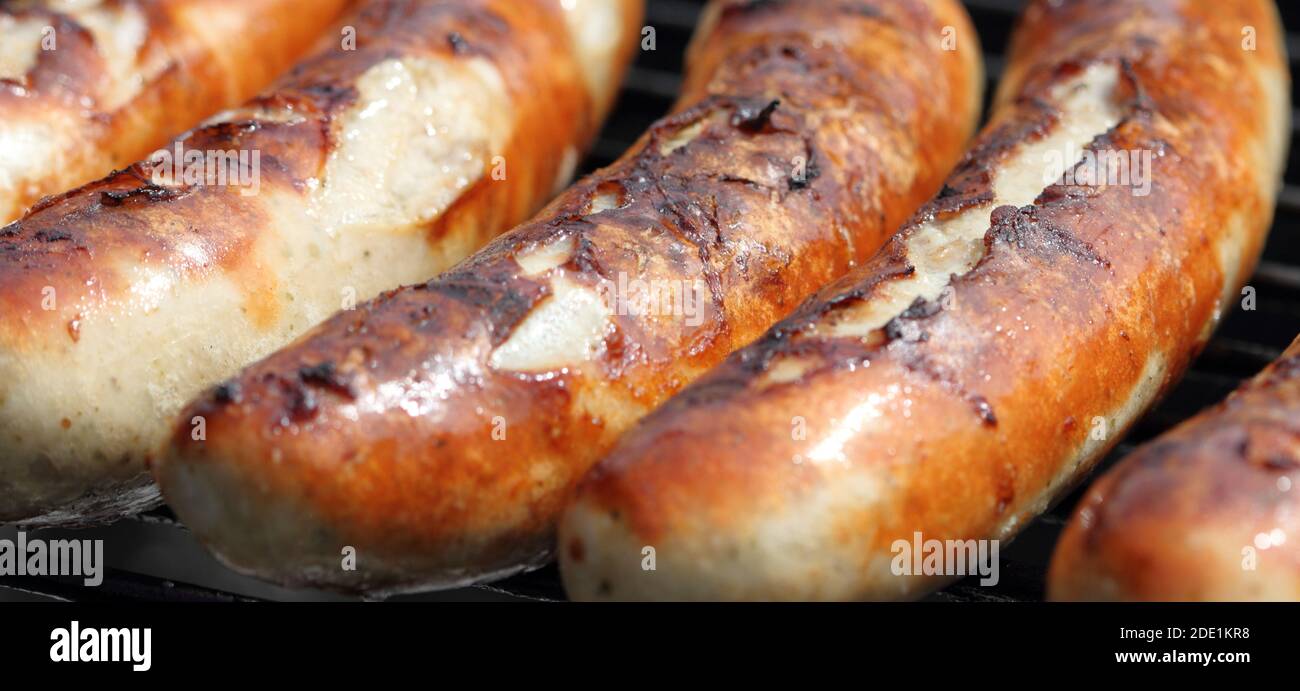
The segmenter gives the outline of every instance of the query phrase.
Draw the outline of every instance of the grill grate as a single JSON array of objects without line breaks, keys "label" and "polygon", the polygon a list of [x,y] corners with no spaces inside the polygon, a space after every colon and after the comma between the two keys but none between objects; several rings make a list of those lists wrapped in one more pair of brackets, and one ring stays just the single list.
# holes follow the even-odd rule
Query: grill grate
[{"label": "grill grate", "polygon": [[[109,568],[100,587],[86,589],[76,578],[0,577],[0,600],[47,599],[90,601],[201,601],[342,599],[327,593],[276,588],[229,572],[209,557],[166,507],[103,528],[83,531],[42,531],[42,537],[103,538]],[[1106,468],[1135,447],[1225,396],[1241,381],[1275,358],[1300,330],[1300,245],[1288,236],[1300,223],[1300,151],[1293,148],[1275,222],[1261,265],[1249,284],[1258,292],[1255,312],[1236,311],[1227,316],[1210,345],[1167,399],[1145,417],[1099,468]],[[683,51],[704,0],[648,0],[648,25],[656,29],[657,51],[641,53],[629,76],[618,107],[585,164],[585,172],[610,164],[657,118],[669,108],[679,89]],[[1057,537],[1081,495],[1081,487],[1028,527],[1003,554],[1000,584],[981,588],[972,577],[930,597],[939,601],[1031,601],[1043,598],[1046,568]],[[556,567],[551,566],[492,584],[439,593],[399,597],[394,600],[558,600],[564,597]],[[990,91],[1001,71],[1003,50],[1024,0],[965,0],[985,47]],[[1286,35],[1293,72],[1300,74],[1295,56],[1300,55],[1300,5],[1280,2],[1284,23],[1294,29]],[[13,529],[0,529],[0,537],[8,537]]]}]

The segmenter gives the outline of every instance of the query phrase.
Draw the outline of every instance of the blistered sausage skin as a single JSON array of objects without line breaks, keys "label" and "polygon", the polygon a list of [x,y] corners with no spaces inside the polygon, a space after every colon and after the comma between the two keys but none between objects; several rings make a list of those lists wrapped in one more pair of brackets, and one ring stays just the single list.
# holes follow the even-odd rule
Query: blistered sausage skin
[{"label": "blistered sausage skin", "polygon": [[40,525],[99,521],[158,501],[145,461],[165,440],[171,419],[187,399],[287,343],[334,312],[406,282],[425,280],[533,213],[566,183],[609,104],[638,38],[641,1],[369,0],[310,56],[266,93],[186,135],[157,157],[45,202],[0,234],[0,520]]},{"label": "blistered sausage skin", "polygon": [[[960,4],[946,0],[787,2],[729,1],[708,5],[688,56],[684,91],[674,112],[656,124],[621,160],[571,188],[542,213],[433,281],[393,292],[324,324],[294,345],[253,366],[188,407],[155,471],[170,505],[211,549],[235,569],[279,582],[378,592],[453,586],[534,566],[549,558],[557,513],[582,472],[638,417],[796,307],[798,302],[872,252],[936,187],[975,127],[982,83],[977,42]],[[205,418],[208,438],[194,441],[185,420]],[[345,547],[356,549],[356,570],[339,568]],[[955,50],[944,50],[945,26],[955,35]]]},{"label": "blistered sausage skin", "polygon": [[[645,419],[587,476],[560,524],[560,560],[567,592],[577,599],[905,599],[919,596],[982,565],[969,556],[980,540],[1008,540],[1086,470],[1184,369],[1255,262],[1273,209],[1288,129],[1287,75],[1275,7],[1264,0],[1197,2],[1177,0],[1034,1],[1020,21],[991,121],[942,191],[872,261],[838,282]],[[1149,177],[1130,167],[1128,179],[1088,167],[1103,152],[1136,152]],[[961,557],[961,563],[921,562],[929,541]],[[1255,50],[1245,49],[1248,26]]]},{"label": "blistered sausage skin", "polygon": [[16,0],[0,7],[0,176],[0,225],[13,220],[40,198],[88,182],[143,157],[201,119],[255,95],[307,51],[350,0]]},{"label": "blistered sausage skin", "polygon": [[1224,401],[1133,452],[1091,486],[1059,541],[1048,576],[1048,595],[1055,600],[1300,601],[1300,342],[1298,338],[1276,361]]}]

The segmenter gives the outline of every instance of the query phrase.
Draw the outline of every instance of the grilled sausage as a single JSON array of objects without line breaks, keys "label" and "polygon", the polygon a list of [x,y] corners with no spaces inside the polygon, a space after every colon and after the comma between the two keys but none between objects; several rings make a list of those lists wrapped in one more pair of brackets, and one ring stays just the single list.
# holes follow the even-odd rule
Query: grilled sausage
[{"label": "grilled sausage", "polygon": [[[689,69],[680,103],[619,161],[570,189],[537,218],[507,234],[439,278],[383,296],[354,313],[340,314],[293,346],[250,368],[188,408],[156,473],[170,504],[206,544],[236,569],[280,582],[379,592],[451,586],[536,566],[552,552],[555,518],[579,475],[637,418],[785,314],[821,285],[865,258],[935,189],[974,128],[981,81],[975,37],[959,4],[948,0],[785,2],[739,1],[709,4],[688,56]],[[207,441],[193,441],[184,420],[205,418]],[[960,51],[943,50],[945,26],[958,33]],[[355,548],[356,570],[341,569],[343,548]]]},{"label": "grilled sausage", "polygon": [[20,0],[0,7],[0,188],[0,225],[9,222],[41,197],[80,185],[139,159],[206,116],[250,98],[291,65],[345,6],[348,0]]},{"label": "grilled sausage", "polygon": [[283,345],[340,308],[445,269],[500,232],[529,217],[566,182],[616,90],[621,71],[636,45],[641,0],[519,3],[512,0],[370,0],[314,55],[265,94],[187,135],[152,159],[41,204],[23,219],[0,230],[0,518],[36,525],[85,522],[108,518],[158,501],[144,462],[166,439],[171,416],[203,389]]},{"label": "grilled sausage", "polygon": [[[1287,77],[1276,10],[1269,1],[1043,0],[1030,4],[1018,28],[991,121],[943,189],[875,258],[825,291],[645,419],[588,476],[560,525],[560,561],[568,594],[577,599],[911,599],[981,565],[996,541],[1010,538],[1090,465],[1183,369],[1256,259],[1272,212],[1287,130]],[[1251,27],[1257,50],[1243,50],[1244,27]]]},{"label": "grilled sausage", "polygon": [[1298,338],[1277,361],[1220,403],[1129,455],[1091,487],[1061,537],[1049,571],[1048,594],[1054,600],[1300,600],[1300,418],[1300,342]]}]

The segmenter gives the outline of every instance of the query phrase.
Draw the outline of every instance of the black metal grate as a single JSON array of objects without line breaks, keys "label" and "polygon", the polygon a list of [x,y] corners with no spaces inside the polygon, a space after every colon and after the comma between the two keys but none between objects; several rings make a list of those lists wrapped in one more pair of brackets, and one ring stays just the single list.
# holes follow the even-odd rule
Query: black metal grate
[{"label": "black metal grate", "polygon": [[[1300,244],[1289,237],[1300,225],[1300,151],[1293,149],[1276,219],[1261,265],[1249,284],[1257,290],[1257,310],[1231,312],[1195,366],[1167,399],[1145,417],[1101,466],[1102,470],[1135,447],[1218,400],[1281,353],[1300,330]],[[24,577],[0,578],[0,601],[18,599],[195,601],[343,599],[327,593],[281,589],[230,573],[209,556],[165,507],[107,527],[74,533],[77,538],[103,538],[110,568],[100,588],[82,588],[79,579]],[[619,106],[585,164],[585,172],[612,163],[657,118],[669,108],[678,91],[684,49],[704,0],[648,0],[648,24],[656,29],[657,51],[641,53],[627,80]],[[1000,584],[983,588],[968,578],[931,597],[940,601],[1029,601],[1042,599],[1047,565],[1055,540],[1082,493],[1080,488],[1027,528],[1003,554]],[[439,593],[393,598],[397,600],[560,600],[564,595],[554,566],[491,584]],[[991,90],[1001,70],[1003,49],[1025,0],[964,0],[981,34]],[[1296,29],[1286,35],[1293,72],[1298,73],[1296,56],[1300,55],[1300,3],[1280,3],[1285,25]],[[42,531],[45,537],[73,536],[70,531]],[[0,538],[13,530],[0,529]]]}]

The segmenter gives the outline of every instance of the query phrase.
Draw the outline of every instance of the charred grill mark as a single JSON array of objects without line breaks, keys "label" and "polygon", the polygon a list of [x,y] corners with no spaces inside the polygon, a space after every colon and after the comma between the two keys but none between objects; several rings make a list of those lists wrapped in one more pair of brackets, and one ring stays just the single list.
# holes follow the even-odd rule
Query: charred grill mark
[{"label": "charred grill mark", "polygon": [[868,280],[841,291],[822,301],[809,303],[798,312],[798,326],[792,330],[801,332],[813,327],[822,319],[831,313],[846,309],[870,299],[880,285],[889,282],[907,279],[916,273],[916,268],[905,260],[901,255],[887,255],[883,253],[900,246],[894,242],[880,255],[888,264],[879,270],[872,272]]},{"label": "charred grill mark", "polygon": [[[320,386],[350,401],[356,397],[350,388],[337,389],[331,385],[322,384],[318,378],[322,372],[315,366],[304,366],[297,370],[283,374],[277,371],[262,371],[253,378],[254,390],[262,393],[251,396],[253,404],[271,407],[263,411],[268,414],[264,419],[267,425],[281,428],[296,424],[308,423],[315,419],[322,410],[322,402],[315,389]],[[218,414],[223,407],[239,403],[248,396],[244,393],[239,379],[234,379],[213,390],[208,400],[193,409],[199,414]],[[236,388],[222,390],[232,385]]]},{"label": "charred grill mark", "polygon": [[447,35],[447,40],[454,53],[458,55],[463,55],[469,52],[469,44],[459,32],[453,31]]},{"label": "charred grill mark", "polygon": [[975,408],[976,413],[986,426],[997,426],[998,422],[994,409],[983,395],[974,394],[967,397]]},{"label": "charred grill mark", "polygon": [[996,243],[1003,243],[1048,259],[1064,256],[1110,268],[1110,262],[1099,254],[1092,245],[1078,238],[1067,228],[1045,219],[1038,218],[1036,207],[1017,208],[1003,205],[992,212],[992,224],[984,239],[986,262],[993,254],[992,249]]},{"label": "charred grill mark", "polygon": [[[549,286],[525,280],[503,278],[499,283],[476,279],[466,275],[454,275],[432,281],[426,285],[427,289],[471,308],[473,312],[482,316],[482,323],[488,328],[493,348],[497,347],[507,340],[515,327],[522,322],[538,303],[550,294]],[[426,323],[434,323],[426,318]]]},{"label": "charred grill mark", "polygon": [[921,343],[929,340],[929,334],[913,321],[904,319],[900,317],[896,317],[885,324],[884,331],[886,338],[891,341],[901,341]]},{"label": "charred grill mark", "polygon": [[[729,249],[724,242],[716,217],[717,203],[716,198],[710,198],[711,205],[708,211],[702,208],[700,195],[676,180],[656,182],[657,197],[662,201],[657,208],[663,220],[663,225],[696,249],[704,279],[709,288],[714,305],[718,308],[713,327],[716,332],[727,333],[731,328],[725,317],[725,291],[722,271],[712,259],[715,248],[725,255]],[[697,223],[695,218],[703,215],[704,223]]]},{"label": "charred grill mark", "polygon": [[304,384],[318,386],[326,389],[348,399],[355,399],[356,393],[351,378],[338,371],[333,362],[326,361],[314,365],[301,367],[298,371],[299,378]]},{"label": "charred grill mark", "polygon": [[772,116],[781,103],[780,99],[772,100],[763,105],[753,99],[738,99],[730,121],[732,126],[750,134],[760,134],[769,128]]},{"label": "charred grill mark", "polygon": [[109,207],[121,207],[133,203],[148,203],[173,201],[186,195],[191,190],[174,187],[164,187],[154,184],[148,184],[129,190],[109,190],[101,192],[99,201],[102,206]]},{"label": "charred grill mark", "polygon": [[[1119,60],[1122,85],[1131,92],[1125,104],[1125,108],[1133,115],[1148,119],[1155,114],[1156,105],[1142,81],[1132,60],[1126,57]],[[1140,46],[1143,39],[1156,43],[1154,39],[1140,35],[1137,40]]]},{"label": "charred grill mark", "polygon": [[[180,185],[173,187],[165,187],[156,184],[147,169],[148,164],[138,163],[111,174],[104,182],[116,188],[101,191],[97,196],[98,206],[113,208],[139,203],[169,202],[188,196],[196,188]],[[58,200],[51,200],[45,206],[52,206],[56,201],[79,198],[83,191],[92,189],[100,183],[93,183],[84,188],[70,191]],[[73,216],[91,212],[94,208],[84,206],[73,211]],[[36,212],[34,208],[27,216],[31,217]],[[65,217],[66,222],[71,217]]]},{"label": "charred grill mark", "polygon": [[43,229],[37,231],[34,235],[35,239],[40,242],[56,242],[67,241],[71,239],[72,235],[65,231],[57,229]]},{"label": "charred grill mark", "polygon": [[327,161],[327,154],[339,145],[334,125],[336,119],[356,104],[360,95],[354,83],[340,84],[321,83],[287,86],[248,102],[241,110],[250,112],[293,113],[304,121],[297,123],[276,122],[253,116],[215,123],[194,132],[188,138],[186,144],[189,148],[223,150],[234,149],[260,151],[263,176],[281,177],[299,193],[307,191],[305,178],[321,176]]},{"label": "charred grill mark", "polygon": [[[600,258],[600,248],[584,233],[579,230],[575,233],[575,246],[573,255],[565,265],[568,268],[581,275],[598,277],[608,280],[610,277]],[[583,227],[591,227],[584,222]]]},{"label": "charred grill mark", "polygon": [[812,354],[835,367],[850,366],[862,361],[872,349],[854,341],[845,348],[834,340],[815,338],[800,341],[794,338],[814,328],[827,314],[866,300],[880,283],[904,278],[916,272],[913,266],[905,265],[875,273],[869,283],[857,285],[819,302],[813,297],[792,315],[774,326],[754,344],[739,351],[734,357],[738,365],[752,377],[767,370],[772,360],[781,355]]},{"label": "charred grill mark", "polygon": [[923,342],[929,340],[929,334],[921,328],[918,322],[938,314],[942,309],[941,303],[934,301],[928,301],[922,297],[917,297],[909,307],[897,316],[887,322],[884,327],[885,336],[891,341],[898,340],[913,342]]},{"label": "charred grill mark", "polygon": [[239,380],[233,379],[219,385],[213,389],[212,398],[215,402],[222,405],[231,403],[238,404],[242,402],[243,398],[243,390]]},{"label": "charred grill mark", "polygon": [[988,166],[959,171],[958,175],[963,177],[953,178],[943,186],[938,195],[928,203],[918,214],[918,218],[939,217],[956,214],[967,209],[984,205],[992,202],[994,198],[992,172]]},{"label": "charred grill mark", "polygon": [[[1231,420],[1231,432],[1242,434],[1242,439],[1234,450],[1235,455],[1233,459],[1270,475],[1285,475],[1300,470],[1300,459],[1296,458],[1291,451],[1300,441],[1300,431],[1291,420],[1269,421],[1262,423],[1238,420]],[[1223,420],[1215,416],[1206,416],[1201,424],[1202,435],[1194,435],[1183,441],[1182,458],[1206,456],[1210,445],[1196,443],[1224,428]]]}]

